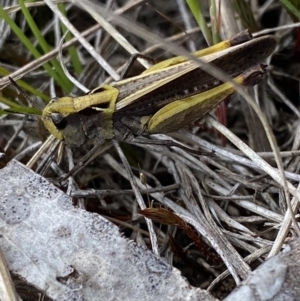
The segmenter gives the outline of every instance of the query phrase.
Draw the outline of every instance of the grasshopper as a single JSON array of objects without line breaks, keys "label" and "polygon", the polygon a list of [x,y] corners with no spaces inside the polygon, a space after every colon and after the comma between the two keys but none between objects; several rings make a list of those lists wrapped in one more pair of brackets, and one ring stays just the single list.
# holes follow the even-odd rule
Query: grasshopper
[{"label": "grasshopper", "polygon": [[[105,84],[91,91],[86,95],[78,97],[64,97],[51,101],[43,110],[42,118],[45,126],[52,135],[70,145],[75,146],[82,146],[87,140],[95,139],[98,144],[102,144],[105,140],[116,139],[120,141],[131,141],[136,137],[146,136],[156,133],[170,133],[178,130],[203,116],[235,91],[231,83],[223,83],[202,70],[193,62],[179,56],[154,65],[140,75],[114,82],[109,85]],[[230,39],[216,45],[194,53],[194,55],[214,64],[232,77],[236,83],[247,86],[254,86],[262,80],[266,66],[260,65],[275,49],[278,41],[272,36],[265,36],[253,39],[247,30]]]}]

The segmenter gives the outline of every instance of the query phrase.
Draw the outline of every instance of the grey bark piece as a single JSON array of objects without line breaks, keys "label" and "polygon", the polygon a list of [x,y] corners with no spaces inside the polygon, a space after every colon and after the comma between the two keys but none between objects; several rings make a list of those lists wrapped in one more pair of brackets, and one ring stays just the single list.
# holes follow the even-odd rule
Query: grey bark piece
[{"label": "grey bark piece", "polygon": [[10,271],[19,275],[38,288],[55,300],[89,300],[120,300],[124,301],[145,300],[190,300],[211,301],[216,300],[209,294],[202,290],[190,287],[182,277],[177,269],[171,267],[162,259],[121,236],[117,227],[97,214],[93,214],[73,207],[70,197],[66,195],[43,178],[16,161],[11,161],[6,167],[0,170],[0,243]]},{"label": "grey bark piece", "polygon": [[300,239],[298,239],[289,244],[284,251],[268,260],[251,273],[249,277],[227,297],[223,301],[235,301],[239,300],[256,301],[295,301],[300,300]]}]

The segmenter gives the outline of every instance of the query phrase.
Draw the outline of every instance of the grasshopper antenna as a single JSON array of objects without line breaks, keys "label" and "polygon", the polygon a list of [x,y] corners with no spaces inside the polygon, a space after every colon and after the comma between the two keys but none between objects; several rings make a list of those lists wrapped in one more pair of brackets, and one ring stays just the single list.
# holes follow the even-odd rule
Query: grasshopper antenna
[{"label": "grasshopper antenna", "polygon": [[[44,108],[44,106],[43,106],[37,102],[32,100],[26,92],[15,82],[13,78],[9,77],[9,79],[12,85],[14,86],[18,93],[18,97],[20,94],[27,102],[30,106],[42,111]],[[30,114],[25,114],[28,115],[32,115]]]}]

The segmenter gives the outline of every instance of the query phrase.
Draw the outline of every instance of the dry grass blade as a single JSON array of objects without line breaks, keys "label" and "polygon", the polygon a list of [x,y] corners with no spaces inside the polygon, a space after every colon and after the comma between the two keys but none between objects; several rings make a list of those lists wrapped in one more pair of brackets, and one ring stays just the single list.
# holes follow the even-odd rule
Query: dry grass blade
[{"label": "dry grass blade", "polygon": [[[139,190],[130,166],[124,154],[117,141],[113,141],[115,148],[116,148],[119,155],[125,168],[125,169],[129,176],[129,180],[131,184],[131,186],[135,194],[136,199],[139,204],[140,208],[146,208],[146,206],[144,202],[141,194]],[[146,221],[151,239],[152,249],[155,254],[159,255],[157,240],[157,239],[153,226],[152,222],[148,219],[146,219]]]},{"label": "dry grass blade", "polygon": [[107,64],[103,57],[98,54],[94,49],[80,34],[76,29],[69,21],[57,8],[53,3],[51,0],[44,0],[51,9],[55,14],[55,15],[59,17],[61,21],[68,29],[80,42],[85,48],[106,71],[116,80],[120,79],[119,78],[118,74],[114,71],[109,64]]},{"label": "dry grass blade", "polygon": [[5,261],[5,258],[3,253],[1,249],[0,252],[0,284],[0,292],[1,300],[21,301],[21,299],[18,295],[15,289],[14,284],[11,278],[9,270]]}]

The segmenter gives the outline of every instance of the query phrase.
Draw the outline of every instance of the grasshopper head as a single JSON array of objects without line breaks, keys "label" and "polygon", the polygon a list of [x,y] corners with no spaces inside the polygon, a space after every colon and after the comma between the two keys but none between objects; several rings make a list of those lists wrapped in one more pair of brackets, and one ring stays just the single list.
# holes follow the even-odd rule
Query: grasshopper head
[{"label": "grasshopper head", "polygon": [[74,106],[74,101],[72,97],[62,97],[64,98],[55,99],[50,102],[44,109],[42,115],[42,119],[46,128],[53,136],[62,141],[66,143],[71,145],[78,146],[82,145],[85,139],[84,134],[82,135],[81,131],[82,131],[81,127],[80,122],[76,117],[76,112]]}]

